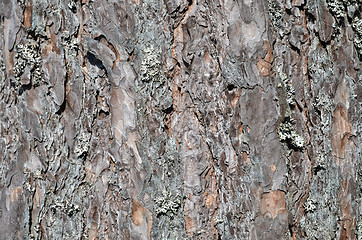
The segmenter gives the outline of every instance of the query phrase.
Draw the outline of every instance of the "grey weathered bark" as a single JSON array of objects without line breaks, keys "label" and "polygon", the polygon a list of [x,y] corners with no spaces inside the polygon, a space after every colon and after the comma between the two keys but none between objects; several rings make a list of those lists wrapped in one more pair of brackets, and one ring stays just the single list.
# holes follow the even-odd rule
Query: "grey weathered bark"
[{"label": "grey weathered bark", "polygon": [[0,239],[362,239],[361,198],[362,31],[361,0],[210,0],[81,0],[0,0],[1,65],[0,78],[0,149]]}]

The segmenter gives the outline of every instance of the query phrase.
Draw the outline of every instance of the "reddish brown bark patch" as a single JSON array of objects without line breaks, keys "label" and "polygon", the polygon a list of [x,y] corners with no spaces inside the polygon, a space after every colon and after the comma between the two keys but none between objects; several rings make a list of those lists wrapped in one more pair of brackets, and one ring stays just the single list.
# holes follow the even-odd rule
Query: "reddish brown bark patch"
[{"label": "reddish brown bark patch", "polygon": [[31,0],[25,8],[24,13],[24,21],[23,23],[25,28],[30,28],[31,26],[32,20],[31,22],[32,14],[32,5]]},{"label": "reddish brown bark patch", "polygon": [[353,211],[351,203],[352,199],[351,192],[353,188],[353,180],[350,178],[351,179],[342,181],[338,196],[340,200],[342,208],[341,209],[341,229],[340,240],[347,240],[356,239],[355,236],[354,232],[355,226],[355,220]]},{"label": "reddish brown bark patch", "polygon": [[11,188],[10,199],[11,202],[17,201],[19,197],[22,192],[22,188],[21,186],[17,186],[17,187],[14,188],[14,187]]},{"label": "reddish brown bark patch", "polygon": [[277,215],[282,214],[286,214],[286,208],[285,193],[279,190],[275,190],[268,193],[264,193],[261,197],[261,200],[260,209],[263,215],[265,216],[269,215],[273,220]]},{"label": "reddish brown bark patch", "polygon": [[271,73],[272,64],[273,60],[273,56],[271,47],[268,41],[265,41],[263,47],[263,48],[267,50],[267,53],[265,57],[263,59],[260,55],[259,58],[259,59],[257,63],[257,67],[261,75],[265,77],[270,75]]},{"label": "reddish brown bark patch", "polygon": [[138,226],[142,225],[144,220],[143,215],[143,208],[137,201],[133,200],[133,206],[132,210],[131,219],[134,225]]},{"label": "reddish brown bark patch", "polygon": [[333,120],[331,134],[331,139],[333,151],[333,154],[336,158],[336,164],[340,166],[341,160],[345,158],[346,149],[348,142],[348,136],[350,135],[351,131],[351,125],[348,119],[348,116],[347,111],[345,107],[341,105],[338,105],[335,110],[333,114]]},{"label": "reddish brown bark patch", "polygon": [[188,216],[185,216],[186,232],[190,238],[191,236],[192,238],[193,233],[195,230],[195,225],[192,218]]},{"label": "reddish brown bark patch", "polygon": [[150,211],[144,207],[137,201],[133,199],[133,204],[132,208],[131,219],[134,225],[136,226],[140,226],[144,223],[145,217],[147,221],[147,231],[148,239],[150,239],[151,232],[152,226],[152,217]]},{"label": "reddish brown bark patch", "polygon": [[242,160],[244,164],[251,162],[250,161],[250,159],[247,153],[248,152],[243,151],[242,154]]}]

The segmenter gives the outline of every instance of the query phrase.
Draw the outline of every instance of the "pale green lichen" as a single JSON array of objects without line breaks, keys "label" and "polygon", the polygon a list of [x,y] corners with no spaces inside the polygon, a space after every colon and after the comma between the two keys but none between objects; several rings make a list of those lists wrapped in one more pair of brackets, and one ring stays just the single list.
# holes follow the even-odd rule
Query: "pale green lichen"
[{"label": "pale green lichen", "polygon": [[[355,13],[358,12],[359,7],[362,3],[362,1],[360,0],[328,0],[327,2],[329,9],[334,16],[338,19],[342,19],[346,17],[348,14],[348,17],[352,19],[352,23],[351,23],[353,31],[354,31],[354,39],[353,41],[358,53],[358,54],[361,59],[362,55],[362,20],[359,15]],[[335,26],[334,27],[333,25],[334,29],[340,30],[337,32],[341,32],[341,25],[340,23]]]},{"label": "pale green lichen", "polygon": [[316,201],[312,199],[308,199],[303,205],[305,212],[313,212],[317,209],[316,205],[317,205]]},{"label": "pale green lichen", "polygon": [[329,114],[332,109],[332,102],[330,98],[327,95],[323,94],[318,95],[313,102],[313,106],[316,111],[320,112],[320,121],[321,119],[320,126],[321,126],[320,129],[322,132],[323,133],[327,134],[330,130],[330,126],[332,119],[330,114]]},{"label": "pale green lichen", "polygon": [[286,74],[282,72],[279,71],[279,77],[281,81],[278,85],[280,87],[284,88],[284,90],[286,93],[286,100],[289,105],[293,105],[294,103],[294,97],[295,91],[294,87],[290,83],[288,78]]},{"label": "pale green lichen", "polygon": [[[79,39],[77,38],[72,38],[72,37],[69,32],[69,31],[64,30],[61,34],[61,38],[62,42],[61,43],[64,49],[66,55],[75,57],[76,56],[79,49]],[[86,51],[89,51],[88,41],[85,41],[85,46],[84,46]]]},{"label": "pale green lichen", "polygon": [[309,187],[308,198],[304,206],[304,210],[306,210],[306,214],[301,219],[300,224],[301,228],[305,230],[306,235],[305,239],[336,239],[337,229],[340,225],[336,217],[340,210],[339,198],[338,197],[340,186],[340,180],[341,176],[337,167],[333,161],[328,161],[329,167],[317,174],[314,174]]},{"label": "pale green lichen", "polygon": [[144,49],[142,54],[143,58],[141,62],[140,71],[140,75],[138,80],[136,84],[138,88],[138,90],[146,95],[157,95],[163,98],[167,90],[168,89],[163,87],[165,84],[166,79],[162,71],[161,54],[157,51],[155,47],[151,46]]},{"label": "pale green lichen", "polygon": [[302,149],[304,145],[304,141],[303,137],[296,133],[294,126],[295,123],[291,116],[291,112],[290,108],[294,105],[295,100],[294,99],[295,90],[286,74],[278,67],[278,73],[280,81],[278,84],[278,87],[283,89],[285,93],[285,100],[287,104],[284,115],[284,121],[279,125],[278,129],[279,141],[286,143],[289,148],[294,149]]},{"label": "pale green lichen", "polygon": [[174,162],[174,161],[178,159],[178,154],[176,140],[174,138],[170,137],[166,143],[165,150],[165,151],[167,154],[167,159],[172,166]]},{"label": "pale green lichen", "polygon": [[352,27],[355,33],[354,38],[354,44],[360,57],[362,57],[362,19],[356,17],[353,19],[352,26]]},{"label": "pale green lichen", "polygon": [[153,46],[144,49],[143,53],[144,57],[141,63],[141,66],[140,71],[141,75],[140,78],[142,82],[149,82],[162,81],[163,79],[163,75],[161,71],[161,66],[160,55],[155,49]]},{"label": "pale green lichen", "polygon": [[[25,44],[20,44],[16,46],[15,50],[15,58],[17,59],[14,66],[14,75],[16,82],[15,84],[17,87],[21,85],[22,78],[29,78],[29,81],[35,86],[39,85],[42,80],[42,76],[41,65],[42,61],[40,55],[38,51],[38,47],[36,43],[27,43]],[[23,76],[27,74],[29,76]]]},{"label": "pale green lichen", "polygon": [[342,18],[346,16],[346,8],[353,5],[359,6],[357,5],[362,3],[362,1],[360,0],[327,0],[327,3],[330,10],[334,16],[338,18]]},{"label": "pale green lichen", "polygon": [[285,142],[289,148],[301,149],[304,145],[304,141],[303,137],[296,133],[296,132],[293,125],[294,121],[292,119],[288,119],[279,125],[278,132],[279,138],[281,142]]},{"label": "pale green lichen", "polygon": [[87,132],[82,132],[78,137],[78,141],[76,147],[74,149],[75,154],[79,157],[81,156],[89,150],[89,142],[91,137],[91,133]]},{"label": "pale green lichen", "polygon": [[362,220],[359,220],[356,225],[357,225],[356,228],[356,232],[357,238],[358,240],[362,239]]},{"label": "pale green lichen", "polygon": [[335,17],[339,18],[343,18],[345,15],[345,8],[343,2],[344,1],[338,0],[327,0],[328,7]]},{"label": "pale green lichen", "polygon": [[168,217],[172,218],[178,214],[178,212],[181,207],[181,198],[179,194],[173,194],[169,191],[164,190],[161,196],[156,197],[155,200],[156,206],[155,211],[157,216],[164,215],[168,216]]},{"label": "pale green lichen", "polygon": [[273,0],[268,0],[268,10],[271,22],[273,27],[277,29],[281,28],[283,25],[283,8],[280,6],[279,5],[277,1]]}]

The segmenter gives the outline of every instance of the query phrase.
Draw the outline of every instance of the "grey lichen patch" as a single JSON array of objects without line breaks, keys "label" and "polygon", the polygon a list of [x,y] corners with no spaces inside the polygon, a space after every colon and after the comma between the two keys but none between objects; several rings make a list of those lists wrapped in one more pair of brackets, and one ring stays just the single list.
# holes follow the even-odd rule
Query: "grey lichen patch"
[{"label": "grey lichen patch", "polygon": [[359,220],[356,225],[356,233],[357,239],[362,239],[362,220]]},{"label": "grey lichen patch", "polygon": [[291,108],[294,104],[295,100],[294,99],[295,90],[286,74],[279,69],[278,68],[278,73],[280,81],[277,86],[283,89],[286,104],[282,107],[284,108],[283,115],[284,113],[283,119],[278,128],[279,141],[286,143],[289,149],[302,149],[304,145],[304,141],[303,137],[298,134],[297,133],[294,128],[295,122],[291,115]]},{"label": "grey lichen patch", "polygon": [[279,125],[278,130],[279,140],[282,142],[286,143],[289,148],[296,149],[302,149],[304,145],[304,138],[295,132],[293,124],[294,124],[294,120],[291,118],[285,118],[285,121]]},{"label": "grey lichen patch", "polygon": [[145,48],[142,53],[142,59],[140,69],[140,75],[136,83],[139,92],[146,96],[151,96],[155,98],[159,103],[158,105],[163,109],[167,108],[172,104],[172,100],[171,93],[167,87],[166,78],[163,73],[162,68],[161,59],[161,55],[159,51],[152,45]]},{"label": "grey lichen patch", "polygon": [[70,10],[75,13],[76,12],[77,4],[75,0],[70,0],[72,1],[69,1],[67,5]]},{"label": "grey lichen patch", "polygon": [[41,57],[39,53],[39,48],[37,44],[32,42],[28,42],[30,43],[16,45],[15,51],[15,56],[16,60],[14,68],[14,76],[16,81],[15,86],[17,87],[31,83],[35,86],[39,86],[42,81],[42,76],[41,65],[42,61]]},{"label": "grey lichen patch", "polygon": [[346,16],[346,9],[350,8],[352,6],[356,6],[358,9],[358,4],[361,4],[362,2],[361,0],[327,0],[327,2],[329,9],[333,14],[334,16],[338,18],[342,18]]},{"label": "grey lichen patch", "polygon": [[271,22],[274,28],[278,29],[282,27],[283,25],[283,9],[276,0],[268,0],[268,10]]},{"label": "grey lichen patch", "polygon": [[161,72],[161,64],[160,55],[157,51],[153,46],[152,46],[145,48],[143,51],[144,57],[141,63],[140,74],[140,80],[143,82],[159,82],[163,80],[163,75]]},{"label": "grey lichen patch", "polygon": [[63,31],[61,35],[61,38],[62,42],[61,42],[67,56],[76,56],[76,54],[79,49],[79,40],[78,38],[74,38],[70,35],[69,31]]},{"label": "grey lichen patch", "polygon": [[[360,58],[362,57],[362,20],[360,14],[358,14],[360,6],[362,2],[361,0],[327,0],[328,7],[330,11],[334,16],[334,17],[338,19],[342,19],[348,16],[352,20],[351,24],[354,32],[354,39],[353,41],[357,51]],[[333,26],[333,28],[339,30],[340,31],[343,26],[340,20],[340,23]]]},{"label": "grey lichen patch", "polygon": [[177,160],[179,156],[178,156],[176,140],[173,138],[171,137],[167,140],[165,148],[165,153],[166,151],[167,156],[166,156],[169,163],[173,165],[173,163]]},{"label": "grey lichen patch", "polygon": [[50,209],[55,213],[58,211],[60,211],[66,214],[70,217],[79,212],[80,212],[80,206],[77,204],[75,204],[68,200],[62,200],[58,198],[56,198],[50,205]]},{"label": "grey lichen patch", "polygon": [[343,2],[348,2],[344,0],[327,0],[328,7],[335,17],[339,18],[343,18],[345,15],[345,8]]},{"label": "grey lichen patch", "polygon": [[171,218],[175,217],[178,213],[181,207],[181,195],[179,194],[175,194],[170,191],[164,190],[161,196],[156,197],[155,200],[156,205],[155,210],[157,216],[165,215]]},{"label": "grey lichen patch", "polygon": [[315,54],[311,54],[310,59],[308,59],[308,73],[312,80],[313,87],[316,87],[321,82],[321,78],[327,79],[332,76],[333,72],[331,67],[328,67],[333,65],[333,61],[332,61],[328,52],[321,48],[317,39],[314,39],[314,40],[311,45],[311,49],[314,53]]},{"label": "grey lichen patch", "polygon": [[328,161],[328,169],[318,172],[318,174],[313,175],[308,198],[304,206],[306,213],[302,218],[300,222],[301,227],[306,230],[306,239],[336,239],[336,234],[340,231],[336,230],[339,226],[338,220],[335,216],[340,211],[340,207],[338,197],[340,186],[339,180],[341,177],[338,168],[333,161]]},{"label": "grey lichen patch", "polygon": [[25,4],[25,0],[17,0],[17,3],[21,6],[23,7]]},{"label": "grey lichen patch", "polygon": [[310,199],[310,198],[304,203],[303,207],[304,206],[305,213],[306,212],[314,212],[317,208],[317,203],[314,199]]},{"label": "grey lichen patch", "polygon": [[82,156],[84,153],[88,152],[89,146],[89,142],[91,137],[91,133],[87,132],[83,132],[79,135],[78,140],[78,142],[75,148],[74,147],[74,151],[77,156],[78,157]]},{"label": "grey lichen patch", "polygon": [[79,212],[80,210],[80,209],[79,205],[68,202],[67,203],[65,207],[65,210],[66,214],[70,217]]},{"label": "grey lichen patch", "polygon": [[328,95],[322,94],[318,95],[313,102],[313,107],[316,111],[320,112],[320,130],[325,134],[329,133],[330,129],[329,127],[330,127],[332,120],[330,113],[332,110],[332,102]]},{"label": "grey lichen patch", "polygon": [[355,33],[354,38],[354,44],[356,48],[360,58],[362,57],[362,20],[361,18],[355,17],[352,23],[352,27]]},{"label": "grey lichen patch", "polygon": [[137,88],[139,92],[143,94],[146,98],[151,97],[155,102],[158,108],[165,110],[171,107],[173,101],[172,97],[172,93],[169,87],[165,76],[163,72],[161,60],[161,53],[157,48],[151,45],[142,50],[142,59],[140,69],[140,75],[136,83]]},{"label": "grey lichen patch", "polygon": [[286,101],[289,105],[293,105],[294,103],[294,98],[295,90],[291,83],[290,85],[289,79],[285,73],[279,71],[279,74],[280,82],[277,86],[283,88],[286,94]]}]

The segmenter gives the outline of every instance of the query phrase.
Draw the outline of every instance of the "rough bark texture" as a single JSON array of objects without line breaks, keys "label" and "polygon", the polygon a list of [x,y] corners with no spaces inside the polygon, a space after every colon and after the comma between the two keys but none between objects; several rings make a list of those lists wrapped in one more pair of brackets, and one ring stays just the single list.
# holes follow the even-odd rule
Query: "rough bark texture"
[{"label": "rough bark texture", "polygon": [[361,205],[362,87],[361,61],[362,55],[362,0],[99,0],[0,0],[0,67],[0,239],[362,239]]}]

